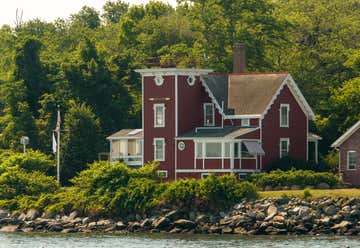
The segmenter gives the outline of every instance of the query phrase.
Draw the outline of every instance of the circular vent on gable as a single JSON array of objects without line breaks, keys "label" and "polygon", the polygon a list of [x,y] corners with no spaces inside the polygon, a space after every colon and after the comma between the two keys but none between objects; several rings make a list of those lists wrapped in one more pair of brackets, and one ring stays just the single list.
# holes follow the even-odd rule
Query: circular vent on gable
[{"label": "circular vent on gable", "polygon": [[159,86],[161,86],[164,82],[164,78],[160,75],[156,75],[158,76],[155,76],[154,80],[156,85]]},{"label": "circular vent on gable", "polygon": [[187,83],[191,86],[193,86],[195,83],[195,76],[191,75],[187,78]]}]

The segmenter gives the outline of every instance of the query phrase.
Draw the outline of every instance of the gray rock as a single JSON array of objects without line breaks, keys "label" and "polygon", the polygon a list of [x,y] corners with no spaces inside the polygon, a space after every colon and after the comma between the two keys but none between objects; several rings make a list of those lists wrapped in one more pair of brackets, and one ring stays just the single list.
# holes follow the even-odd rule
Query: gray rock
[{"label": "gray rock", "polygon": [[89,217],[85,217],[84,219],[83,217],[82,224],[88,224],[92,221],[91,220]]},{"label": "gray rock", "polygon": [[37,210],[33,209],[30,210],[26,213],[25,220],[35,220],[38,216],[39,218],[39,212]]},{"label": "gray rock", "polygon": [[16,232],[18,230],[19,226],[20,225],[6,225],[8,226],[3,226],[0,230],[0,232]]},{"label": "gray rock", "polygon": [[317,189],[330,189],[330,186],[326,183],[321,183],[317,185]]},{"label": "gray rock", "polygon": [[274,217],[278,212],[278,210],[276,206],[274,205],[270,205],[267,210],[267,218],[266,216],[265,220],[268,220]]},{"label": "gray rock", "polygon": [[173,210],[171,211],[164,216],[166,218],[170,221],[175,221],[175,220],[180,218],[181,215],[179,211],[177,210]]},{"label": "gray rock", "polygon": [[142,221],[140,225],[142,229],[143,228],[150,228],[152,224],[152,221],[148,218],[146,218],[146,219]]},{"label": "gray rock", "polygon": [[63,228],[60,224],[56,223],[49,225],[48,230],[51,232],[60,232],[64,229]]},{"label": "gray rock", "polygon": [[168,218],[164,217],[160,217],[159,219],[155,220],[152,224],[153,228],[156,229],[161,229],[169,227],[170,223],[170,220]]},{"label": "gray rock", "polygon": [[68,218],[71,219],[71,220],[76,218],[80,216],[80,213],[76,210],[72,212],[71,212]]},{"label": "gray rock", "polygon": [[169,231],[170,234],[179,233],[183,230],[179,228],[174,228]]},{"label": "gray rock", "polygon": [[222,233],[225,234],[229,234],[233,233],[233,229],[232,228],[227,226],[228,227],[223,227],[222,229]]},{"label": "gray rock", "polygon": [[47,219],[54,219],[56,216],[56,212],[52,211],[45,211],[42,215],[41,217]]},{"label": "gray rock", "polygon": [[0,219],[7,218],[9,214],[10,213],[6,210],[0,209]]},{"label": "gray rock", "polygon": [[73,228],[67,228],[69,229],[64,229],[60,232],[65,233],[76,233],[79,231],[77,229]]},{"label": "gray rock", "polygon": [[329,216],[335,215],[339,210],[339,208],[333,205],[329,205],[331,206],[327,206],[323,208],[324,213]]},{"label": "gray rock", "polygon": [[336,224],[332,227],[331,228],[331,229],[335,229],[336,231],[336,229],[347,228],[351,226],[351,222],[347,221],[343,221],[338,224]]},{"label": "gray rock", "polygon": [[118,230],[122,230],[126,228],[126,226],[122,221],[118,221],[116,224],[116,229]]},{"label": "gray rock", "polygon": [[223,218],[228,215],[228,213],[221,211],[219,214],[221,218]]},{"label": "gray rock", "polygon": [[311,213],[311,209],[309,207],[305,206],[301,206],[299,209],[298,216],[303,217],[307,216]]},{"label": "gray rock", "polygon": [[265,230],[266,233],[274,235],[277,234],[285,234],[287,232],[286,229],[280,229],[272,226],[268,226]]},{"label": "gray rock", "polygon": [[192,221],[184,219],[179,219],[174,222],[174,226],[177,228],[184,229],[191,229],[195,227],[197,225]]}]

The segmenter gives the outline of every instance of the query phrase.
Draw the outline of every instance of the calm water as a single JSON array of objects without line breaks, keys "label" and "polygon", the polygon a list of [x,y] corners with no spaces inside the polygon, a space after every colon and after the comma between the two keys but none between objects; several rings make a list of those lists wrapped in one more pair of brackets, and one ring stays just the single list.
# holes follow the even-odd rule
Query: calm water
[{"label": "calm water", "polygon": [[250,237],[228,236],[183,235],[114,235],[96,235],[68,234],[64,235],[56,234],[42,234],[0,233],[0,248],[28,247],[33,248],[70,248],[117,247],[123,247],[130,248],[137,247],[141,248],[145,247],[156,248],[199,248],[201,247],[210,248],[255,247],[264,247],[268,248],[277,247],[282,247],[291,248],[296,247],[317,248],[360,247],[360,237],[317,237],[275,236],[255,236]]}]

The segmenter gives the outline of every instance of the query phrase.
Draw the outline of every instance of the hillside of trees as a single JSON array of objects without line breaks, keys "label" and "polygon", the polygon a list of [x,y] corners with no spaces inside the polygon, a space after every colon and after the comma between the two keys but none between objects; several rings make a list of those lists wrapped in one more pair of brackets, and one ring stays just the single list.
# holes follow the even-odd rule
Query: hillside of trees
[{"label": "hillside of trees", "polygon": [[161,64],[175,64],[179,67],[192,67],[211,68],[218,72],[226,73],[232,71],[232,45],[236,42],[244,42],[247,46],[248,71],[289,71],[301,89],[316,113],[318,118],[311,128],[323,137],[320,148],[323,157],[329,153],[329,144],[360,118],[360,0],[249,0],[191,0],[180,0],[176,8],[161,2],[153,1],[146,5],[131,6],[121,1],[106,2],[101,13],[92,8],[84,6],[80,11],[66,19],[59,19],[50,23],[35,19],[12,27],[5,25],[0,28],[0,137],[0,148],[20,150],[19,138],[24,134],[30,137],[30,147],[50,154],[52,131],[55,127],[57,105],[61,105],[64,146],[62,162],[82,165],[97,158],[97,152],[108,151],[105,136],[126,127],[141,127],[141,79],[134,69]]}]

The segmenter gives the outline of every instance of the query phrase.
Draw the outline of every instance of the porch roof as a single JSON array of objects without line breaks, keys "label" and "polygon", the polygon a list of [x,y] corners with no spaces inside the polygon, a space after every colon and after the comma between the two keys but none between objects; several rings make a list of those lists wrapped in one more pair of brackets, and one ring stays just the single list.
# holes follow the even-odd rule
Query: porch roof
[{"label": "porch roof", "polygon": [[225,126],[222,128],[215,128],[217,127],[202,129],[195,129],[187,133],[182,134],[178,136],[179,139],[184,138],[217,138],[230,139],[234,139],[242,135],[249,133],[258,129],[260,128],[258,127],[249,127],[243,128],[245,127],[229,126]]},{"label": "porch roof", "polygon": [[107,137],[108,140],[117,139],[125,138],[134,139],[139,139],[143,138],[143,134],[142,129],[123,129]]}]

